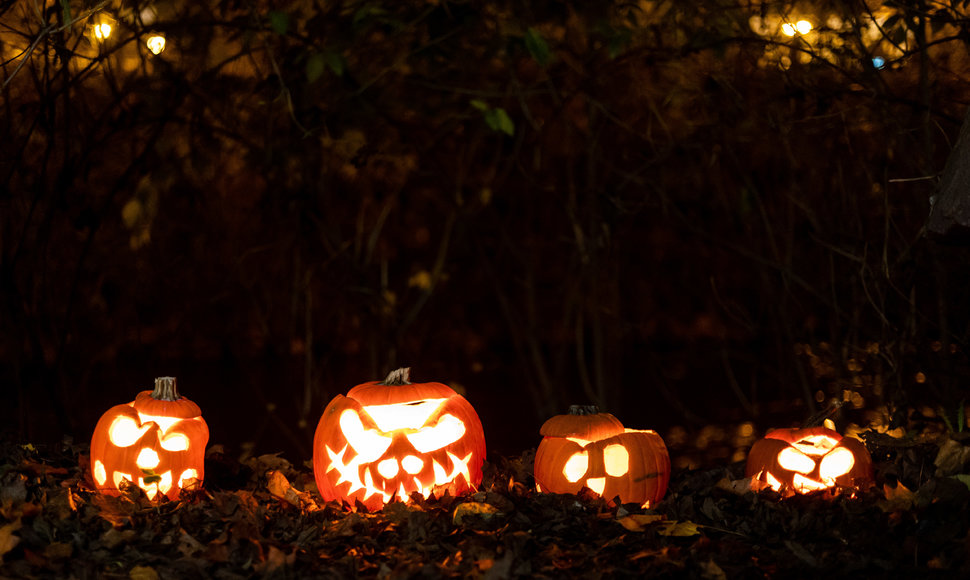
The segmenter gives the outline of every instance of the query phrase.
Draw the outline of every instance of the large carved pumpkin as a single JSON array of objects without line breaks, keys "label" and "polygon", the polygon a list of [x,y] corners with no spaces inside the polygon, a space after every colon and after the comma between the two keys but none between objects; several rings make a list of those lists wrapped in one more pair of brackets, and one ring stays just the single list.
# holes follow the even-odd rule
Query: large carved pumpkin
[{"label": "large carved pumpkin", "polygon": [[457,496],[481,483],[485,448],[484,433],[478,416],[468,401],[448,386],[438,383],[409,383],[409,368],[395,370],[382,382],[371,382],[356,386],[344,396],[338,394],[325,409],[316,429],[313,447],[314,474],[320,494],[327,501],[340,500],[349,504],[359,501],[370,510],[376,510],[392,500],[409,501],[412,493],[441,496],[446,492]]},{"label": "large carved pumpkin", "polygon": [[746,463],[746,475],[785,495],[837,488],[859,488],[873,482],[873,470],[871,457],[863,443],[853,438],[843,437],[837,432],[822,426],[816,427],[772,430],[752,446]]},{"label": "large carved pumpkin", "polygon": [[108,494],[117,494],[122,481],[126,480],[140,486],[152,500],[160,493],[175,500],[183,488],[192,483],[201,483],[204,475],[204,453],[210,432],[197,404],[178,394],[175,377],[156,378],[154,390],[140,392],[133,402],[112,407],[102,415],[95,428],[91,442],[90,459],[92,476],[97,489]]},{"label": "large carved pumpkin", "polygon": [[565,493],[577,493],[584,487],[610,500],[619,497],[621,503],[655,504],[665,495],[670,475],[670,462],[667,449],[661,437],[655,431],[627,429],[611,414],[598,412],[597,407],[572,406],[568,414],[554,416],[544,423],[539,432],[544,436],[537,450],[534,471],[537,487],[540,492]]}]

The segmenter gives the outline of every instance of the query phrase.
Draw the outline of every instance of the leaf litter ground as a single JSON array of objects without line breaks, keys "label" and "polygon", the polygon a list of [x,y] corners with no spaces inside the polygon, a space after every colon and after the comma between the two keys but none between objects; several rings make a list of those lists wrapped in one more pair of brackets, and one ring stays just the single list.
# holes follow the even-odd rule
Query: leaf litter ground
[{"label": "leaf litter ground", "polygon": [[666,498],[652,509],[613,503],[591,496],[536,494],[531,477],[533,450],[515,458],[490,457],[481,489],[473,495],[392,504],[376,514],[323,503],[314,490],[312,471],[271,454],[239,462],[210,449],[205,489],[184,493],[179,501],[150,502],[136,487],[117,498],[95,494],[87,477],[85,447],[68,444],[47,448],[5,443],[0,463],[0,577],[61,578],[291,578],[531,577],[812,578],[951,577],[970,573],[968,522],[970,490],[959,477],[928,478],[915,492],[886,484],[851,496],[820,493],[781,500],[774,492],[752,493],[738,463],[713,469],[675,472]]}]

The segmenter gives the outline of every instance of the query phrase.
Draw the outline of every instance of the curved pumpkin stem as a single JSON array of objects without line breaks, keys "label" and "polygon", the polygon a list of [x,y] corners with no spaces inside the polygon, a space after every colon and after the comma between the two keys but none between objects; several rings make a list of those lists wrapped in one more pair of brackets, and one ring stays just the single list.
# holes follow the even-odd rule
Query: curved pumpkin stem
[{"label": "curved pumpkin stem", "polygon": [[409,377],[410,367],[403,367],[390,372],[384,380],[378,384],[388,386],[401,386],[410,384]]},{"label": "curved pumpkin stem", "polygon": [[178,401],[181,397],[177,390],[176,377],[159,377],[155,379],[154,389],[150,396],[156,400],[167,401]]},{"label": "curved pumpkin stem", "polygon": [[595,405],[571,405],[568,410],[568,414],[577,416],[599,414],[600,412],[599,408]]}]

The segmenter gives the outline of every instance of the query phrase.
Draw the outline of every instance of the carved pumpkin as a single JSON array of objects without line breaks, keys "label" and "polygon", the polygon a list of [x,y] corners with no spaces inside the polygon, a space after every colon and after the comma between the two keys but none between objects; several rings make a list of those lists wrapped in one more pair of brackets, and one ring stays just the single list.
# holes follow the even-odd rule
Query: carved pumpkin
[{"label": "carved pumpkin", "polygon": [[536,454],[534,471],[538,492],[577,493],[584,487],[607,499],[619,498],[621,503],[655,504],[665,495],[670,475],[670,462],[667,449],[661,437],[655,431],[627,429],[611,414],[598,412],[596,407],[572,406],[567,415],[557,415],[545,422],[539,431],[543,437]]},{"label": "carved pumpkin", "polygon": [[174,500],[186,485],[201,483],[204,475],[204,454],[209,432],[198,405],[178,394],[175,377],[156,378],[154,391],[141,391],[133,402],[112,407],[102,415],[94,430],[90,453],[91,470],[97,490],[116,496],[123,479],[140,486],[152,500],[160,493]]},{"label": "carved pumpkin", "polygon": [[485,453],[484,433],[478,416],[468,401],[448,386],[438,383],[410,383],[408,367],[391,372],[383,382],[371,382],[356,386],[344,396],[338,394],[323,412],[315,433],[313,448],[314,473],[320,495],[327,501],[340,500],[349,504],[359,501],[370,510],[376,510],[394,499],[407,502],[415,491],[427,498],[433,493],[439,497],[447,492],[455,496],[480,484]]},{"label": "carved pumpkin", "polygon": [[873,481],[873,470],[871,457],[863,443],[853,438],[843,437],[834,430],[820,426],[800,429],[778,429],[768,432],[765,437],[754,444],[749,453],[746,466],[746,475],[787,496],[820,490],[845,487],[859,488]]}]

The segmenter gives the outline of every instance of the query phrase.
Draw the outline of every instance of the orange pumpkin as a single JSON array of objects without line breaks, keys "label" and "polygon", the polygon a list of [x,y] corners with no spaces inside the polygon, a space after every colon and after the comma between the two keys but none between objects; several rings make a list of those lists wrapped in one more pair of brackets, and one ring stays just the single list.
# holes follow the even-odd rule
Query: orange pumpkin
[{"label": "orange pumpkin", "polygon": [[354,386],[345,396],[337,395],[324,410],[316,429],[313,446],[314,473],[320,495],[327,501],[338,500],[352,505],[358,500],[370,510],[378,510],[392,500],[409,501],[412,493],[419,493],[426,497],[448,493],[457,495],[480,485],[485,451],[484,433],[478,415],[468,401],[448,386],[438,383],[410,383],[408,367],[390,373],[384,381],[376,381]]},{"label": "orange pumpkin", "polygon": [[140,486],[152,500],[160,493],[175,500],[184,487],[202,482],[204,474],[204,454],[209,435],[208,427],[197,404],[178,394],[175,377],[156,378],[154,390],[140,392],[133,402],[112,407],[104,413],[95,427],[91,442],[90,457],[91,472],[97,489],[105,493],[116,495],[123,479]]},{"label": "orange pumpkin", "polygon": [[611,414],[598,412],[596,407],[572,406],[568,414],[555,416],[546,421],[540,429],[540,434],[544,436],[536,453],[534,471],[538,492],[577,493],[585,487],[607,499],[619,498],[621,503],[655,504],[665,495],[670,475],[670,462],[667,449],[661,437],[655,431],[627,429]]},{"label": "orange pumpkin", "polygon": [[787,496],[825,489],[845,488],[860,488],[873,482],[873,470],[871,457],[864,444],[856,439],[841,436],[838,432],[822,426],[806,428],[780,429],[772,430],[752,446],[747,459],[746,475]]}]

